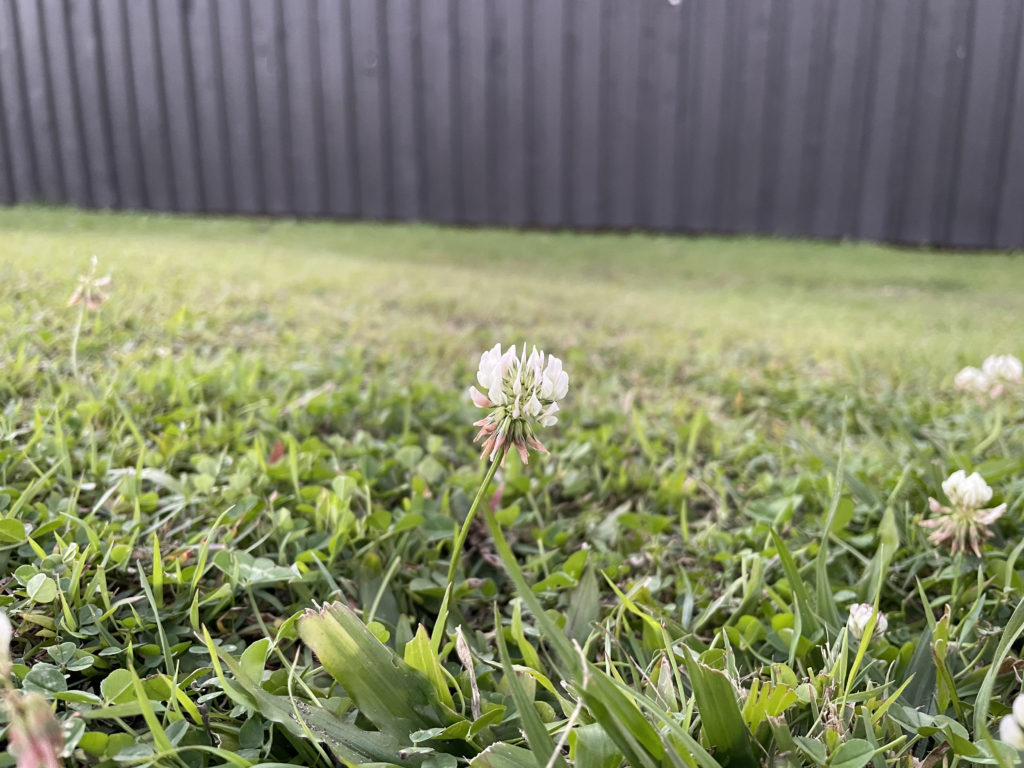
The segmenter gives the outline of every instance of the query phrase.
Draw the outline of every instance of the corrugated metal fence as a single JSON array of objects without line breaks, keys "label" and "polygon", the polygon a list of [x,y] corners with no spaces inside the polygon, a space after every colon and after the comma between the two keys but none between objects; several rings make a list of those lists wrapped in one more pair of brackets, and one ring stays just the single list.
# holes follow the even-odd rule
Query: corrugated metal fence
[{"label": "corrugated metal fence", "polygon": [[35,200],[101,207],[401,219],[520,226],[750,232],[1016,248],[1024,246],[1024,3],[1020,0],[658,0],[0,0],[0,203]]}]

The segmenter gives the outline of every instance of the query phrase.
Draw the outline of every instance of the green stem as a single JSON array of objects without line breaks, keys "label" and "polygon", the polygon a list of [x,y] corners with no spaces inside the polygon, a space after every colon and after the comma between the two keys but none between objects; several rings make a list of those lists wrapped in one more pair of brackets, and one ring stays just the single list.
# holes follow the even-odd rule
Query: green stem
[{"label": "green stem", "polygon": [[954,559],[954,574],[949,602],[951,614],[954,618],[957,614],[957,605],[959,601],[959,588],[964,559],[964,553],[962,549],[957,553]]},{"label": "green stem", "polygon": [[83,299],[74,330],[71,345],[71,365],[74,378],[78,378],[77,350],[80,334],[83,323],[85,311],[85,305]]},{"label": "green stem", "polygon": [[475,498],[458,533],[453,546],[448,572],[445,593],[431,639],[432,650],[436,653],[440,650],[441,641],[447,630],[447,624],[450,600],[453,593],[455,577],[461,558],[462,551],[471,526],[481,501],[500,464],[500,460],[493,460],[478,490]]}]

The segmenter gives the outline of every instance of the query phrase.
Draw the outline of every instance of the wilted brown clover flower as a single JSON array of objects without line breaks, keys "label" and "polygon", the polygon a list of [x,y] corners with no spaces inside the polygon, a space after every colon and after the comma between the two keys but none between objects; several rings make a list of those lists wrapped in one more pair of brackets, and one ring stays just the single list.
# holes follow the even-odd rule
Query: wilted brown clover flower
[{"label": "wilted brown clover flower", "polygon": [[928,538],[932,543],[939,545],[949,545],[953,554],[965,550],[969,546],[976,556],[980,556],[980,543],[993,535],[988,527],[1004,514],[1006,507],[1005,503],[993,508],[982,508],[992,497],[993,491],[976,471],[968,477],[963,470],[956,470],[941,486],[953,507],[942,506],[935,498],[929,498],[929,508],[937,517],[921,521],[920,525],[933,531]]},{"label": "wilted brown clover flower", "polygon": [[88,275],[83,275],[78,278],[78,284],[68,301],[67,307],[83,304],[86,309],[94,311],[109,299],[109,295],[104,289],[110,286],[113,281],[110,274],[99,277],[95,276],[98,263],[98,257],[94,254],[91,258],[91,268]]}]

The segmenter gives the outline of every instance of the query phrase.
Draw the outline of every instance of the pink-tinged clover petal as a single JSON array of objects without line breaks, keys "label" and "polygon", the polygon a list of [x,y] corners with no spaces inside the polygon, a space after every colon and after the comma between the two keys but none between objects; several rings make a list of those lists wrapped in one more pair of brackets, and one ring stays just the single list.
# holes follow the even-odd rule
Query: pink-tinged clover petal
[{"label": "pink-tinged clover petal", "polygon": [[468,391],[472,401],[477,407],[484,408],[490,408],[494,405],[489,398],[478,390],[475,386],[471,386]]},{"label": "pink-tinged clover petal", "polygon": [[979,510],[974,519],[982,525],[988,525],[994,522],[1002,516],[1006,510],[1007,506],[1005,503],[996,507],[983,510]]}]

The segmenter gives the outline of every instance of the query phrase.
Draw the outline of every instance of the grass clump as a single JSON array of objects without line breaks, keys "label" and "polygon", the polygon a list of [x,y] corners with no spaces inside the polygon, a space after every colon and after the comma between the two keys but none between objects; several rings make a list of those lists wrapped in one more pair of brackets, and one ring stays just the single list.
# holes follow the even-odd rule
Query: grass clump
[{"label": "grass clump", "polygon": [[[38,695],[57,721],[67,764],[201,766],[377,764],[446,767],[658,766],[1012,764],[1017,753],[994,736],[1020,690],[1024,401],[1012,386],[995,398],[955,391],[952,374],[994,352],[1020,352],[1010,319],[1023,310],[1024,264],[1005,256],[932,254],[866,246],[738,240],[449,231],[432,227],[207,220],[15,209],[0,212],[0,316],[6,330],[0,352],[0,605],[14,624],[8,697]],[[557,424],[542,437],[551,454],[522,465],[514,450],[485,489],[452,569],[452,548],[488,469],[471,444],[478,410],[466,395],[481,349],[525,339],[561,356],[573,382]],[[950,504],[942,483],[958,469],[978,473],[993,492],[979,549],[945,547],[922,523]],[[93,252],[114,283],[103,306],[66,305]]]}]

